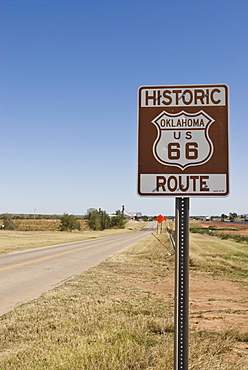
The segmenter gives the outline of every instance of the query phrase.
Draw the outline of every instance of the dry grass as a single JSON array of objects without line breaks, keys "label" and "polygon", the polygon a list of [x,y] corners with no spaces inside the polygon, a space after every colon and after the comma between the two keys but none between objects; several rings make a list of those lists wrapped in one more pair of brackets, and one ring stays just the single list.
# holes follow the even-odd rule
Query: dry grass
[{"label": "dry grass", "polygon": [[[135,231],[139,230],[147,224],[144,222],[128,221],[124,229],[109,229],[102,231],[94,231],[88,230],[83,220],[84,226],[82,231],[67,232],[57,231],[53,231],[49,230],[49,226],[47,231],[38,231],[0,230],[0,253],[7,253],[16,250],[22,250],[52,245],[72,242],[85,240],[100,237]],[[22,220],[29,222],[39,225],[44,221],[36,220]],[[59,220],[44,220],[46,225],[50,222],[57,221]]]},{"label": "dry grass", "polygon": [[248,278],[248,247],[247,243],[239,243],[230,240],[224,241],[218,238],[200,234],[190,234],[190,266],[192,270],[196,270],[207,271],[219,275],[230,275],[232,279],[235,277],[244,278]]},{"label": "dry grass", "polygon": [[[20,307],[1,318],[1,343],[0,370],[21,369],[53,369],[118,370],[136,370],[140,369],[173,370],[173,294],[167,290],[174,277],[174,259],[168,256],[164,247],[153,237],[149,236],[131,247],[118,253],[99,265],[90,269],[78,277],[47,293],[40,298]],[[221,332],[198,331],[192,329],[190,337],[190,349],[189,370],[221,369],[226,370],[244,370],[248,368],[248,360],[242,352],[235,353],[233,349],[241,338],[237,337],[239,332],[233,333],[225,330]],[[158,236],[166,243],[170,243],[166,234]],[[194,248],[194,258],[198,258],[196,244]],[[201,250],[202,246],[201,241],[194,241]],[[218,245],[211,245],[211,254]],[[203,261],[200,255],[198,261]]]},{"label": "dry grass", "polygon": [[[19,231],[59,231],[61,223],[60,219],[20,219],[18,220],[13,220],[13,221],[15,225],[15,229]],[[80,224],[84,229],[85,225],[85,221],[81,220],[80,221]],[[2,224],[4,220],[0,220],[0,224]]]}]

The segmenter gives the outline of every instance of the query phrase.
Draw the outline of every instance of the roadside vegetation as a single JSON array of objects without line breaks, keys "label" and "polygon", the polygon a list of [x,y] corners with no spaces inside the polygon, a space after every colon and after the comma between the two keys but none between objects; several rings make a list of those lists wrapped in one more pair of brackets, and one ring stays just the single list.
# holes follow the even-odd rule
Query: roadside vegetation
[{"label": "roadside vegetation", "polygon": [[11,216],[12,215],[6,214],[4,214],[2,218],[2,226],[1,224],[2,229],[7,230],[14,230],[18,228],[19,224],[18,222],[13,220]]},{"label": "roadside vegetation", "polygon": [[[169,256],[165,247],[151,235],[143,240],[111,257],[104,262],[27,304],[23,305],[1,317],[0,332],[1,349],[0,356],[0,369],[8,370],[13,369],[37,370],[42,369],[129,370],[148,369],[173,370],[173,355],[174,335],[173,331],[174,263],[174,256]],[[225,370],[244,370],[248,368],[247,348],[248,334],[240,323],[234,319],[232,327],[225,326],[220,330],[200,329],[190,326],[190,348],[189,369],[194,370],[220,369]],[[190,260],[192,277],[202,276],[207,285],[208,277],[217,278],[216,284],[220,281],[235,284],[244,290],[247,282],[247,263],[244,257],[247,252],[247,245],[206,235],[190,234]],[[170,248],[170,241],[166,232],[158,235],[159,239]],[[235,300],[237,304],[245,304],[244,297],[231,296],[229,300]],[[206,313],[199,305],[197,315],[199,322]],[[225,315],[223,310],[214,315]],[[215,297],[208,304],[215,303]]]},{"label": "roadside vegetation", "polygon": [[61,218],[60,223],[61,221],[60,229],[61,227],[61,231],[69,231],[76,230],[80,231],[81,226],[79,221],[74,215],[70,215],[65,213]]}]

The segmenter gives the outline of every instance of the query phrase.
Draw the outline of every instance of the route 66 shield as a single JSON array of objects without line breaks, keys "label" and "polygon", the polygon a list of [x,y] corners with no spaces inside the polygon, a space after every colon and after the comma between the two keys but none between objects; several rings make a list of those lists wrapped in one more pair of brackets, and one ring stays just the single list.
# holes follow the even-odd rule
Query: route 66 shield
[{"label": "route 66 shield", "polygon": [[157,161],[165,165],[174,166],[178,167],[183,170],[190,166],[197,166],[205,163],[212,157],[214,150],[214,146],[209,135],[209,129],[214,120],[205,112],[202,110],[196,113],[189,113],[182,111],[179,113],[174,114],[163,111],[157,117],[152,120],[152,122],[157,128],[157,137],[153,145],[153,154]]}]

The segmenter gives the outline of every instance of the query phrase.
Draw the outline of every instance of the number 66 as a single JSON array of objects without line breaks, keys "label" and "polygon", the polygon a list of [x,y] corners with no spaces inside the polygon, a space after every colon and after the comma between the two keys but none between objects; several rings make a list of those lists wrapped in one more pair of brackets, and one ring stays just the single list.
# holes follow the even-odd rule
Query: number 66
[{"label": "number 66", "polygon": [[[181,156],[181,151],[182,149],[180,143],[176,142],[173,142],[168,144],[168,158],[171,160],[179,160]],[[198,158],[198,143],[194,142],[189,142],[185,144],[185,158],[189,160],[194,160]]]}]

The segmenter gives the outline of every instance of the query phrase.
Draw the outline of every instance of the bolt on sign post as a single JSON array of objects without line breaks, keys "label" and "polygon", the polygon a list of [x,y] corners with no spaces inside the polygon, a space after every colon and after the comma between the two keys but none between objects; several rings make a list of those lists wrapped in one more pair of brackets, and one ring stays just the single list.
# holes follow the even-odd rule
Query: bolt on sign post
[{"label": "bolt on sign post", "polygon": [[189,269],[188,265],[189,255],[189,197],[220,197],[229,195],[229,109],[228,86],[224,84],[211,85],[150,86],[141,86],[138,91],[138,195],[143,196],[163,196],[174,197],[176,201],[176,249],[175,272],[175,333],[174,338],[175,344],[174,359],[175,369],[188,370],[188,314],[189,288]]}]

